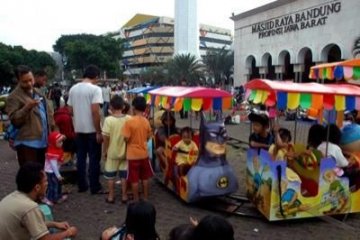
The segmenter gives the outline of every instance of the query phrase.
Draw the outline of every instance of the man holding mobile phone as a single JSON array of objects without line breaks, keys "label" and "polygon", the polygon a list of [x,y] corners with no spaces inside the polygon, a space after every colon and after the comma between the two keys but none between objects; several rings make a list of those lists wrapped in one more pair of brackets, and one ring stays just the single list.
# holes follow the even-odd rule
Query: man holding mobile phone
[{"label": "man holding mobile phone", "polygon": [[21,166],[26,162],[31,161],[38,162],[44,166],[45,158],[45,153],[47,146],[47,137],[49,132],[54,126],[53,114],[45,98],[34,86],[34,77],[30,68],[24,65],[20,65],[15,70],[15,74],[19,84],[9,96],[5,110],[10,118],[11,124],[18,129],[14,142],[14,146],[16,150],[19,164]]}]

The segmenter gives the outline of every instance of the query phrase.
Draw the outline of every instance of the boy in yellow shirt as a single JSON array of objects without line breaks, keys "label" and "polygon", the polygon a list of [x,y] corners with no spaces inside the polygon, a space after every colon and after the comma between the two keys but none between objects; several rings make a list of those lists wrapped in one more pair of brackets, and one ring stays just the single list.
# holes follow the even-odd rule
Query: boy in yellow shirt
[{"label": "boy in yellow shirt", "polygon": [[125,153],[126,143],[122,134],[121,133],[123,127],[128,119],[132,117],[122,114],[122,111],[124,106],[124,102],[121,96],[115,94],[110,101],[110,105],[111,115],[105,118],[102,130],[103,140],[103,150],[105,163],[105,167],[104,176],[108,181],[108,187],[109,193],[106,202],[110,203],[114,203],[114,189],[115,179],[119,171],[121,181],[122,189],[122,201],[126,203],[127,197],[127,183],[126,179],[127,175],[127,165]]},{"label": "boy in yellow shirt", "polygon": [[180,141],[174,146],[173,151],[177,152],[175,161],[177,165],[179,168],[179,175],[182,176],[186,175],[189,170],[194,163],[196,162],[198,155],[198,148],[196,144],[192,139],[193,136],[191,128],[187,127],[185,127],[181,130],[181,134],[182,140]]}]

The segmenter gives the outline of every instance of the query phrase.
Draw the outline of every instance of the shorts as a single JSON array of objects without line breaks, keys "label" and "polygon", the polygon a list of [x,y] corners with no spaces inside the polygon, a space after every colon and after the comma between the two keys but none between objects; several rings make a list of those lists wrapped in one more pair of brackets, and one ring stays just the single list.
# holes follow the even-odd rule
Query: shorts
[{"label": "shorts", "polygon": [[105,163],[104,170],[104,176],[105,178],[110,180],[116,178],[119,172],[119,177],[122,178],[127,178],[127,171],[128,165],[126,160],[122,160],[118,159],[114,160],[115,159],[107,159]]},{"label": "shorts", "polygon": [[144,159],[138,160],[128,160],[128,169],[127,180],[131,183],[136,183],[140,181],[138,180],[146,180],[152,177],[154,174],[148,158]]},{"label": "shorts", "polygon": [[105,170],[104,174],[104,178],[108,180],[112,180],[116,179],[116,176],[119,175],[119,178],[126,179],[127,177],[127,171],[125,170],[121,170],[117,171],[111,172],[106,172]]}]

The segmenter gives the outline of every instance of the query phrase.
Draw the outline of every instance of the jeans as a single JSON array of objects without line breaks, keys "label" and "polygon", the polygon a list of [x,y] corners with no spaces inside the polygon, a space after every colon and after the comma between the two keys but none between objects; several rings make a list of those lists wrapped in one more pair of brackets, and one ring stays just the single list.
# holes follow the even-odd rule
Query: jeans
[{"label": "jeans", "polygon": [[29,147],[24,145],[20,145],[16,147],[18,161],[20,167],[25,164],[25,163],[30,161],[33,162],[39,162],[43,167],[45,163],[45,156],[46,148],[38,148],[40,149]]},{"label": "jeans", "polygon": [[108,116],[109,115],[109,111],[108,113],[109,110],[109,107],[110,103],[108,102],[104,102],[103,105],[103,111],[104,117]]},{"label": "jeans", "polygon": [[[92,194],[96,193],[102,189],[102,187],[99,181],[100,170],[101,150],[101,144],[97,143],[96,138],[96,133],[77,133],[76,137],[77,155],[77,168],[78,184],[79,192],[83,192],[87,191],[87,190],[90,185],[90,190]],[[87,156],[89,157],[89,166],[88,171],[89,185],[86,178]]]},{"label": "jeans", "polygon": [[46,196],[49,201],[56,202],[61,198],[62,193],[62,189],[61,184],[54,173],[46,173],[48,181],[48,187]]}]

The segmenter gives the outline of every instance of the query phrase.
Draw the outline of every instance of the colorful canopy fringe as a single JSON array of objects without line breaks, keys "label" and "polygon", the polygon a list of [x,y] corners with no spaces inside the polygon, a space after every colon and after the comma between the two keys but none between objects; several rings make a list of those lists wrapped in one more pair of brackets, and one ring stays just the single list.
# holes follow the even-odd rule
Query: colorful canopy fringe
[{"label": "colorful canopy fringe", "polygon": [[360,87],[347,84],[328,84],[326,85],[314,83],[302,83],[282,82],[259,79],[251,81],[245,85],[247,92],[248,100],[256,104],[263,104],[270,107],[276,107],[281,110],[289,109],[293,110],[299,107],[306,109],[310,108],[320,110],[324,109],[327,110],[334,110],[338,111],[353,110],[355,109],[360,110]]},{"label": "colorful canopy fringe", "polygon": [[312,79],[322,79],[335,80],[333,79],[339,80],[343,79],[348,80],[359,80],[360,78],[360,59],[352,59],[354,60],[349,60],[341,62],[332,63],[324,64],[317,65],[311,68],[310,71],[309,78]]},{"label": "colorful canopy fringe", "polygon": [[[273,107],[275,106],[280,110],[290,109],[291,110],[297,109],[299,107],[306,109],[312,108],[320,110],[320,109],[342,111],[355,109],[360,110],[360,97],[339,95],[324,95],[320,94],[298,93],[279,92],[275,95],[271,95],[270,91],[264,90],[260,90],[252,89],[250,95],[248,99],[255,104],[263,104],[269,107]],[[275,99],[271,98],[275,97]]]},{"label": "colorful canopy fringe", "polygon": [[232,97],[218,98],[179,98],[163,96],[150,96],[149,94],[145,94],[144,96],[148,104],[155,106],[160,106],[166,109],[170,109],[174,111],[181,111],[182,107],[186,111],[197,111],[204,110],[202,111],[215,110],[222,110],[231,109],[233,105],[232,102]]},{"label": "colorful canopy fringe", "polygon": [[180,111],[182,108],[185,111],[197,111],[204,110],[202,111],[212,110],[216,111],[221,110],[232,109],[232,103],[233,98],[231,94],[225,91],[207,88],[197,87],[163,87],[151,91],[144,95],[148,103],[156,106],[160,106],[166,109],[170,109],[174,111]]}]

